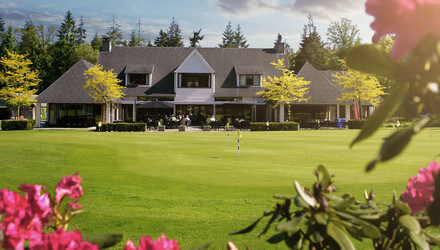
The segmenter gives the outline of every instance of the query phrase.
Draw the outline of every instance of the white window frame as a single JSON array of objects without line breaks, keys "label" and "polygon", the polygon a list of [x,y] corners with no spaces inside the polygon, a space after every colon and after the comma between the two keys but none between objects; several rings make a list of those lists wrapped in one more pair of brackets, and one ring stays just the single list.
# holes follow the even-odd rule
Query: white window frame
[{"label": "white window frame", "polygon": [[[146,73],[145,72],[146,78],[146,84],[144,85],[130,85],[133,86],[149,86],[147,87],[151,86],[152,76],[152,74]],[[130,80],[130,74],[133,74],[131,73],[126,73],[125,76],[125,86],[128,86],[128,84]]]}]

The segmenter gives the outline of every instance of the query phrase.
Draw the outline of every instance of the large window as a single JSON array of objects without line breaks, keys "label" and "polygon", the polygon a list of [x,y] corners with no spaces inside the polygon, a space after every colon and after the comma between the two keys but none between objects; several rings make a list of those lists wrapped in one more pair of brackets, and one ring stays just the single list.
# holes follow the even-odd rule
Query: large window
[{"label": "large window", "polygon": [[128,74],[127,77],[127,84],[128,86],[137,85],[150,85],[149,80],[149,74]]},{"label": "large window", "polygon": [[210,74],[208,73],[183,73],[179,74],[179,87],[182,88],[211,88],[210,78]]},{"label": "large window", "polygon": [[247,75],[241,74],[243,75],[239,75],[239,86],[260,86],[260,75]]}]

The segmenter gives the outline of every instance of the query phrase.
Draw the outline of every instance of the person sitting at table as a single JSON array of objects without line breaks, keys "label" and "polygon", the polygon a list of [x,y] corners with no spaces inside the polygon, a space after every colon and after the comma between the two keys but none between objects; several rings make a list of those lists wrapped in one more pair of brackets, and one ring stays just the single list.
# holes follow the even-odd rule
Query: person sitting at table
[{"label": "person sitting at table", "polygon": [[211,122],[215,122],[216,120],[215,116],[213,114],[210,119]]},{"label": "person sitting at table", "polygon": [[190,115],[186,115],[185,119],[185,123],[187,127],[191,126],[191,120],[189,116]]}]

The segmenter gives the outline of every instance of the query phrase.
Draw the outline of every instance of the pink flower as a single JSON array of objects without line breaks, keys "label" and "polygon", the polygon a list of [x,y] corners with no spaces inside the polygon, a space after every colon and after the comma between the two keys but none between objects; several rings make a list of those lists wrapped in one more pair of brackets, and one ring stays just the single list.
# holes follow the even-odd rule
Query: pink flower
[{"label": "pink flower", "polygon": [[411,207],[413,214],[423,210],[427,208],[434,200],[433,196],[434,188],[434,180],[440,170],[440,166],[437,162],[433,161],[427,168],[423,168],[419,170],[418,175],[409,179],[409,183],[407,185],[407,190],[402,193],[402,197],[405,202]]},{"label": "pink flower", "polygon": [[373,38],[373,42],[377,41],[382,37],[388,34],[395,34],[395,41],[391,55],[394,60],[398,60],[411,51],[429,34],[440,34],[440,30],[437,24],[440,23],[440,1],[436,0],[367,0],[365,5],[367,13],[375,17],[375,21],[370,25],[376,32]]},{"label": "pink flower", "polygon": [[62,227],[55,232],[50,234],[43,234],[40,239],[31,241],[30,245],[30,249],[33,250],[57,249],[70,250],[82,249],[86,250],[89,249],[93,250],[98,249],[98,246],[85,241],[83,242],[81,239],[81,233],[77,230],[73,232],[66,232]]},{"label": "pink flower", "polygon": [[77,176],[77,172],[76,174],[70,176],[64,177],[62,179],[58,184],[56,187],[55,194],[55,200],[56,202],[60,202],[64,197],[64,196],[68,196],[72,199],[76,199],[82,196],[83,194],[83,190],[81,186],[81,177]]},{"label": "pink flower", "polygon": [[164,233],[162,233],[160,238],[155,241],[155,242],[148,236],[144,236],[140,238],[138,247],[135,246],[134,243],[129,240],[127,241],[126,246],[123,250],[178,250],[179,248],[177,241],[170,239],[166,239]]},{"label": "pink flower", "polygon": [[49,196],[50,195],[46,194],[41,195],[41,185],[36,185],[22,184],[19,189],[25,192],[26,192],[25,197],[31,206],[32,212],[37,215],[41,218],[47,220],[47,216],[52,213],[52,210],[50,202]]}]

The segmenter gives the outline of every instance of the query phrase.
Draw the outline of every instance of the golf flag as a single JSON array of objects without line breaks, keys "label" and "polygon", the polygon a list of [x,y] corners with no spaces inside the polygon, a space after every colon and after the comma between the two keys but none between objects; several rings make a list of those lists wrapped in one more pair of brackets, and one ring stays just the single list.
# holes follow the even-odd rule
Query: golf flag
[{"label": "golf flag", "polygon": [[242,138],[242,134],[241,134],[240,130],[238,130],[238,134],[239,138]]},{"label": "golf flag", "polygon": [[242,135],[239,129],[238,132],[237,141],[238,139],[237,143],[238,141],[238,158],[240,154],[240,138],[242,138]]}]

